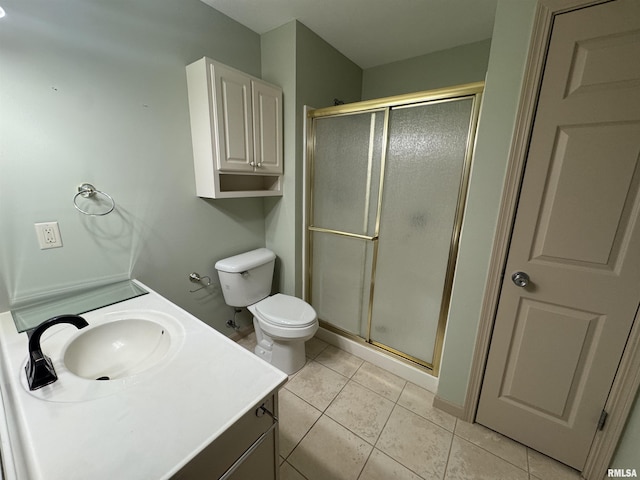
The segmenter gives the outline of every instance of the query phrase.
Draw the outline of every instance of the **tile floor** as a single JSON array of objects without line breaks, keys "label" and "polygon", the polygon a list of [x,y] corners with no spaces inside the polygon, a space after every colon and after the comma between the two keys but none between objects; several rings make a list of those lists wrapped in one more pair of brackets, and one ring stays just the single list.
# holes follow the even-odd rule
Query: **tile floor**
[{"label": "tile floor", "polygon": [[[477,424],[470,424],[432,407],[433,394],[378,367],[314,337],[306,345],[307,365],[289,379],[279,393],[281,480],[385,480],[396,479],[419,480],[443,479],[534,480],[575,480],[581,478],[577,472],[543,455]],[[251,334],[237,342],[251,351],[255,345],[255,335]]]}]

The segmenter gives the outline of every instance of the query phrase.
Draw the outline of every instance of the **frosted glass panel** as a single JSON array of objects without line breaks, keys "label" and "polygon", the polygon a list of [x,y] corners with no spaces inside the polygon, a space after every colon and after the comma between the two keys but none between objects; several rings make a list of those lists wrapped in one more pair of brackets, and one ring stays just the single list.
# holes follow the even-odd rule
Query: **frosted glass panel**
[{"label": "frosted glass panel", "polygon": [[372,236],[374,233],[379,184],[380,168],[383,140],[384,111],[315,119],[315,146],[312,177],[313,201],[312,225],[327,229]]},{"label": "frosted glass panel", "polygon": [[355,335],[366,336],[368,323],[368,313],[373,245],[371,241],[331,234],[316,232],[312,232],[312,268],[313,276],[311,284],[311,303],[318,314],[319,318]]},{"label": "frosted glass panel", "polygon": [[384,186],[373,308],[371,339],[425,361],[432,363],[443,290],[461,178],[465,158],[472,108],[472,99],[466,99],[396,109],[392,109],[389,122],[389,139]]}]

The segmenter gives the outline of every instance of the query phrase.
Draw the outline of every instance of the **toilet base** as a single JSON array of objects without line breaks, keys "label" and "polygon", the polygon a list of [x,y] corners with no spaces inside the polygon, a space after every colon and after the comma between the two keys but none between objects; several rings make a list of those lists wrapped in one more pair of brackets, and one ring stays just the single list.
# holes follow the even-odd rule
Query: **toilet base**
[{"label": "toilet base", "polygon": [[268,362],[285,373],[290,375],[301,369],[306,364],[305,347],[306,338],[282,341],[273,338],[264,333],[254,318],[254,325],[256,336],[257,344],[254,351],[256,355]]}]

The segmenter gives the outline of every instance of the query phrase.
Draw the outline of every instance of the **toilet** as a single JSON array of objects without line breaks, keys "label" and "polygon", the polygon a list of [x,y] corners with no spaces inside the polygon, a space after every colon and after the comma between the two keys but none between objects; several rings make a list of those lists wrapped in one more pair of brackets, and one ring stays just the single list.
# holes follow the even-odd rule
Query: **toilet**
[{"label": "toilet", "polygon": [[314,336],[318,328],[317,314],[311,305],[300,299],[289,295],[277,294],[270,296],[276,255],[265,247],[251,251],[220,260],[215,265],[220,281],[226,304],[233,307],[246,307],[252,313],[257,342],[255,353],[268,362],[288,374],[294,373],[305,365],[305,342]]}]

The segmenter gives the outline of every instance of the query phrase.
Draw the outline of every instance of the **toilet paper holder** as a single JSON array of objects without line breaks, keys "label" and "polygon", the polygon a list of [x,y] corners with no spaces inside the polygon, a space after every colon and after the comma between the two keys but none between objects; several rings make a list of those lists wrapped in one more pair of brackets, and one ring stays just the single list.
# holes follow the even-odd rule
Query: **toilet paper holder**
[{"label": "toilet paper holder", "polygon": [[[188,277],[192,283],[200,283],[202,286],[194,290],[190,290],[189,293],[194,293],[198,291],[206,288],[211,285],[211,278],[208,276],[202,276],[196,272],[191,272]],[[204,282],[206,278],[206,283]]]}]

